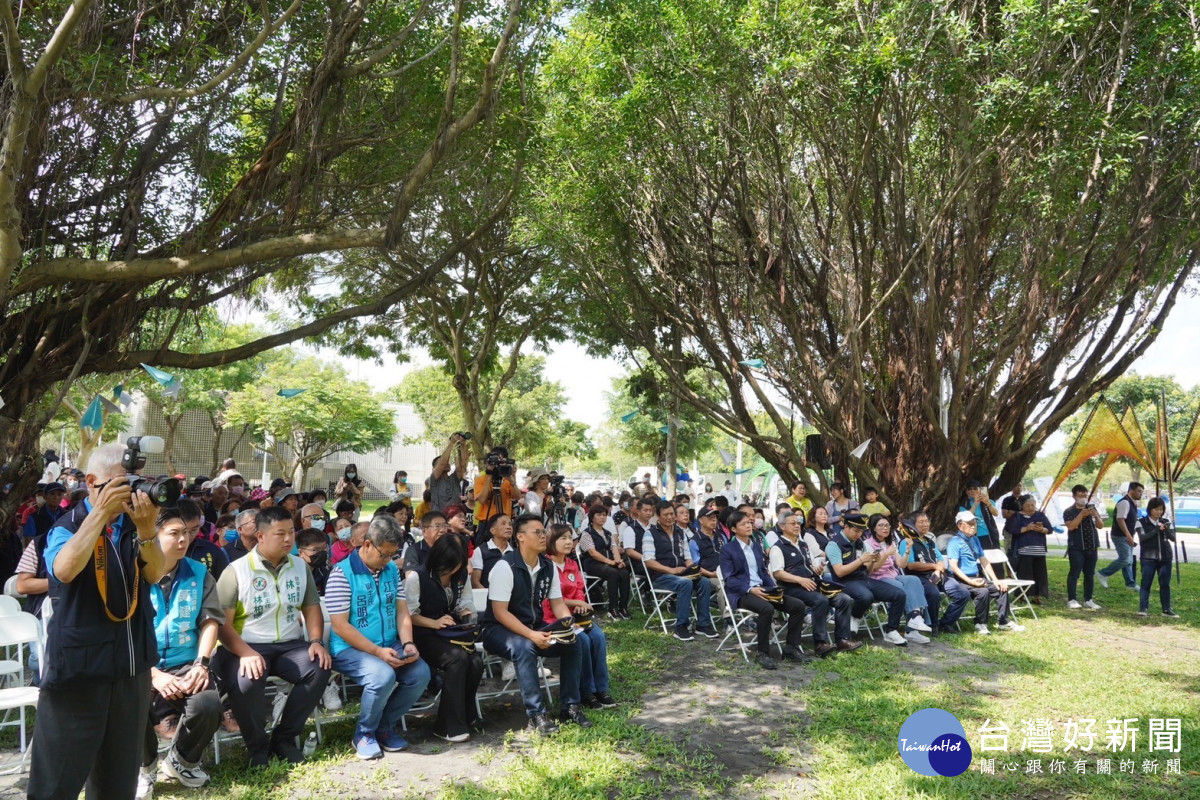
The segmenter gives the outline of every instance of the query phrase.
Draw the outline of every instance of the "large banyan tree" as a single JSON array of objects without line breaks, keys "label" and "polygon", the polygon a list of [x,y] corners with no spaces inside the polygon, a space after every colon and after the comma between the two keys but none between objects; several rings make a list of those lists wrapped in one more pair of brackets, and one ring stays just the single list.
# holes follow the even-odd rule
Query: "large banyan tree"
[{"label": "large banyan tree", "polygon": [[[781,405],[792,409],[825,434],[836,465],[860,480],[883,488],[893,508],[910,509],[917,498],[944,521],[968,478],[991,478],[1007,491],[1059,424],[1128,368],[1154,339],[1194,268],[1200,236],[1200,33],[1195,2],[985,1],[978,2],[775,0],[646,3],[612,0],[579,15],[546,70],[551,165],[542,176],[543,231],[570,260],[597,339],[644,348],[682,396],[722,428],[742,437],[787,477],[800,474],[803,457]],[[700,365],[728,386],[728,400],[719,404],[689,391],[683,376]],[[849,452],[867,437],[874,441],[861,461]],[[758,407],[766,409],[769,425],[755,424]]]},{"label": "large banyan tree", "polygon": [[[470,219],[457,219],[457,237],[438,232],[439,197],[458,195],[459,182],[495,163],[511,174],[511,149],[501,139],[515,129],[505,115],[519,114],[521,87],[549,13],[546,7],[513,0],[496,3],[467,0],[194,2],[138,2],[0,3],[5,56],[0,62],[0,411],[0,442],[21,494],[33,480],[38,436],[73,377],[137,368],[141,361],[168,368],[196,368],[225,364],[297,339],[335,333],[345,348],[363,350],[370,319],[408,297],[494,222],[511,192]],[[184,352],[171,346],[181,328],[195,324],[196,311],[238,297],[271,313],[275,333],[237,347]],[[345,252],[375,251],[373,259],[346,259]]]}]

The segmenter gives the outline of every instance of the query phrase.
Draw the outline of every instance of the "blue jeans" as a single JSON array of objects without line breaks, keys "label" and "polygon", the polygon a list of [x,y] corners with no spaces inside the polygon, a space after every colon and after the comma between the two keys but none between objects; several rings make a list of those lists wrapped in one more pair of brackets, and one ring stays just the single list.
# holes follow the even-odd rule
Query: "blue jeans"
[{"label": "blue jeans", "polygon": [[1170,584],[1172,563],[1170,559],[1163,560],[1143,558],[1142,563],[1142,578],[1140,588],[1140,603],[1139,610],[1147,611],[1149,607],[1150,592],[1156,574],[1159,582],[1159,594],[1161,609],[1165,612],[1171,610],[1171,591]]},{"label": "blue jeans", "polygon": [[906,602],[906,614],[910,615],[917,611],[924,611],[927,605],[925,593],[919,578],[911,575],[902,575],[896,578],[883,578],[877,579],[901,589],[905,592]]},{"label": "blue jeans", "polygon": [[701,579],[692,580],[673,575],[658,573],[652,582],[656,589],[671,591],[677,593],[676,608],[676,626],[687,626],[690,622],[692,594],[695,590],[698,600],[698,624],[702,627],[712,626],[710,607],[712,585],[710,581]]},{"label": "blue jeans", "polygon": [[1119,530],[1115,530],[1112,536],[1112,541],[1118,557],[1100,570],[1098,574],[1108,577],[1121,570],[1127,586],[1135,585],[1135,581],[1132,563],[1132,553],[1133,549],[1124,536]]},{"label": "blue jeans", "polygon": [[578,642],[571,644],[554,644],[544,650],[538,648],[529,639],[510,631],[501,624],[493,623],[485,627],[481,638],[486,651],[513,662],[516,676],[527,714],[543,713],[547,711],[541,692],[538,657],[561,658],[560,688],[560,706],[564,708],[569,705],[580,703],[580,685],[582,649]]},{"label": "blue jeans", "polygon": [[579,635],[578,641],[581,652],[581,664],[580,691],[582,696],[586,696],[609,691],[609,674],[607,664],[607,649],[606,638],[598,623],[594,622]]},{"label": "blue jeans", "polygon": [[[428,666],[422,659],[394,668],[380,658],[350,647],[333,656],[333,667],[363,687],[357,734],[399,730],[401,719],[421,695],[429,682],[431,674]],[[396,641],[387,646],[403,654],[403,647]]]}]

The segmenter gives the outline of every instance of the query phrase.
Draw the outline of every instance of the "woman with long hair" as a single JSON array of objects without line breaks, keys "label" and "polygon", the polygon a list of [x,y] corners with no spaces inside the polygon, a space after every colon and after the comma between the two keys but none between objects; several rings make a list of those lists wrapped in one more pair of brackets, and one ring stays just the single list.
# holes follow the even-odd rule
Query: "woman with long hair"
[{"label": "woman with long hair", "polygon": [[441,671],[443,676],[441,696],[433,729],[434,735],[453,743],[470,740],[470,729],[478,724],[476,694],[484,669],[481,657],[474,649],[466,649],[437,633],[442,629],[476,621],[473,594],[467,582],[468,562],[466,543],[461,536],[441,536],[431,547],[424,565],[411,570],[405,578],[405,594],[413,624],[414,641],[423,659],[433,668]]}]

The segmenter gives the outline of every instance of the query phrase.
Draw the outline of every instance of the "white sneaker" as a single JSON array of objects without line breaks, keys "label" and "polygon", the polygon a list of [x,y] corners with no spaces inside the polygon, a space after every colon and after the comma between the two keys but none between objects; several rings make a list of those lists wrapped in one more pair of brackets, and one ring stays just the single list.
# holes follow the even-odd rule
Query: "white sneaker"
[{"label": "white sneaker", "polygon": [[918,615],[910,618],[907,622],[907,627],[909,631],[931,632],[932,629],[925,623],[922,617]]},{"label": "white sneaker", "polygon": [[906,640],[909,642],[924,644],[929,643],[931,640],[920,632],[910,629],[907,633]]},{"label": "white sneaker", "polygon": [[975,626],[976,633],[982,635],[986,635],[990,634],[990,631],[987,625],[988,624],[978,623]]},{"label": "white sneaker", "polygon": [[552,675],[551,670],[545,667],[541,667],[539,671],[541,678],[548,678]]},{"label": "white sneaker", "polygon": [[139,772],[135,794],[135,800],[152,800],[157,776],[157,764],[146,767],[142,767]]},{"label": "white sneaker", "polygon": [[1068,609],[1079,610],[1084,607],[1076,600],[1072,599],[1068,601],[1067,606]]},{"label": "white sneaker", "polygon": [[191,788],[198,788],[207,784],[211,777],[197,764],[189,766],[179,757],[173,747],[163,761],[161,767],[163,773],[178,780],[182,785]]},{"label": "white sneaker", "polygon": [[1100,574],[1096,575],[1097,580],[1103,588],[1109,588],[1107,576]]},{"label": "white sneaker", "polygon": [[905,637],[898,632],[898,631],[886,631],[883,636],[883,640],[888,643],[897,646],[906,646],[907,644]]},{"label": "white sneaker", "polygon": [[1095,601],[1090,599],[1083,602],[1083,607],[1089,610],[1094,611],[1098,611],[1102,609]]},{"label": "white sneaker", "polygon": [[272,726],[277,725],[282,714],[288,698],[291,687],[287,686],[278,686],[272,702]]},{"label": "white sneaker", "polygon": [[329,711],[339,711],[343,706],[343,704],[338,687],[334,679],[331,678],[322,695],[321,702],[323,707]]},{"label": "white sneaker", "polygon": [[1021,632],[1025,631],[1025,626],[1021,625],[1010,619],[1010,620],[997,626],[999,630],[1014,632]]},{"label": "white sneaker", "polygon": [[1140,617],[1147,617],[1149,616],[1148,611],[1149,610],[1139,610],[1136,615]]},{"label": "white sneaker", "polygon": [[510,661],[505,661],[503,666],[501,678],[504,682],[508,682],[514,680],[516,676],[515,669],[515,665]]}]

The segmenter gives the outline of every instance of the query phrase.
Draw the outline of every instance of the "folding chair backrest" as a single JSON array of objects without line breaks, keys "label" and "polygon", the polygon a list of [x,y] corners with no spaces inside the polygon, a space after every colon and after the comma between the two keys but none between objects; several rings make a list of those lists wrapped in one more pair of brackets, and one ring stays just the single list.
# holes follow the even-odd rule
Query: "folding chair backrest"
[{"label": "folding chair backrest", "polygon": [[1000,578],[1009,577],[1013,577],[1012,568],[1006,553],[1001,549],[988,549],[984,551],[983,556],[993,567],[1002,566],[1003,570],[996,576]]},{"label": "folding chair backrest", "polygon": [[38,641],[40,624],[36,617],[26,612],[17,612],[19,613],[0,616],[0,648],[20,644],[29,644]]},{"label": "folding chair backrest", "polygon": [[19,580],[19,575],[14,574],[8,578],[4,586],[4,593],[5,595],[20,599],[25,597],[25,595],[19,592],[16,587]]},{"label": "folding chair backrest", "polygon": [[14,597],[6,594],[0,594],[0,616],[7,616],[21,613],[22,610],[20,602]]}]

